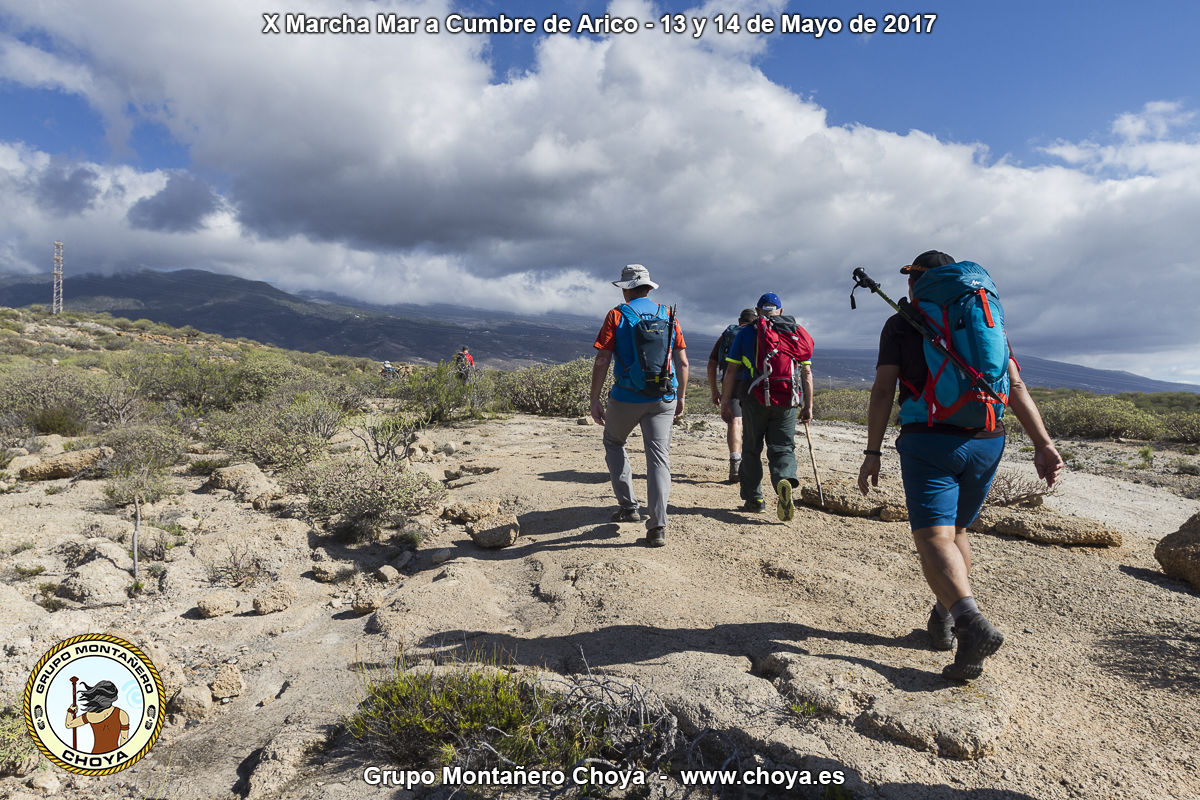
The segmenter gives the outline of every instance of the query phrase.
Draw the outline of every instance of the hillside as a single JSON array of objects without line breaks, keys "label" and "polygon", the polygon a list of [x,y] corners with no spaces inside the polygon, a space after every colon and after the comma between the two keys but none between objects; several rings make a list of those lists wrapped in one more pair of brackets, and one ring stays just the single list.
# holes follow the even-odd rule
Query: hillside
[{"label": "hillside", "polygon": [[[532,363],[558,363],[590,355],[598,321],[562,313],[534,318],[500,312],[444,306],[374,305],[328,293],[288,294],[267,284],[199,270],[145,271],[107,276],[72,276],[65,292],[65,308],[83,312],[105,312],[130,319],[143,318],[178,327],[186,326],[232,338],[242,337],[284,348],[382,360],[432,362],[448,359],[460,345],[468,344],[482,365],[504,368]],[[1098,393],[1200,391],[1200,386],[1159,381],[1119,371],[1099,370],[1022,354],[1025,379],[1033,386],[1074,389]],[[866,349],[821,348],[818,353],[817,376],[819,385],[856,386],[872,381],[876,352]],[[0,278],[0,305],[15,307],[46,303],[50,295],[50,276]],[[701,334],[691,340],[705,359],[711,343]]]},{"label": "hillside", "polygon": [[[902,513],[896,457],[886,446],[882,486],[865,500],[848,488],[860,461],[864,430],[854,424],[817,420],[810,430],[827,506],[819,509],[811,471],[799,472],[806,503],[790,523],[738,510],[737,490],[724,482],[724,426],[711,414],[686,414],[671,443],[673,486],[666,548],[648,549],[640,526],[608,523],[613,504],[598,427],[574,418],[507,414],[431,427],[403,440],[403,456],[369,478],[375,488],[398,476],[429,501],[368,531],[344,526],[351,504],[334,513],[297,491],[297,469],[358,459],[408,401],[351,360],[309,357],[169,330],[118,330],[93,320],[33,319],[29,312],[7,312],[0,329],[6,350],[0,394],[6,436],[20,435],[0,478],[0,707],[20,694],[35,661],[55,643],[86,631],[111,631],[145,649],[164,679],[170,712],[162,740],[136,768],[98,779],[33,768],[0,736],[0,796],[21,800],[42,796],[361,800],[365,796],[448,800],[450,789],[418,784],[413,792],[366,785],[363,769],[420,766],[356,739],[345,720],[360,710],[369,683],[397,676],[396,658],[443,675],[457,657],[534,668],[543,688],[589,684],[633,693],[677,734],[660,771],[635,772],[651,780],[650,792],[613,790],[608,797],[687,798],[682,769],[702,763],[841,776],[837,787],[726,791],[723,797],[1024,800],[1192,798],[1200,794],[1200,590],[1165,576],[1153,554],[1157,541],[1200,511],[1200,476],[1175,467],[1193,447],[1155,442],[1158,457],[1146,459],[1142,443],[1060,440],[1073,468],[1042,506],[990,508],[972,537],[976,597],[1008,638],[981,678],[963,686],[939,675],[948,655],[928,650],[923,627],[930,603]],[[98,457],[98,444],[151,459],[165,441],[173,447],[162,493],[142,509],[140,582],[132,579],[132,511],[111,493],[123,474],[103,459],[66,477],[50,468]],[[1014,440],[1001,469],[1016,489],[1033,474],[1028,455]],[[60,427],[82,414],[86,428],[68,435],[20,433],[18,417]],[[508,547],[483,548],[475,535],[495,529],[519,534]],[[130,340],[107,362],[82,344]],[[640,439],[629,441],[636,485],[644,486]],[[1043,541],[989,532],[999,524]],[[134,392],[134,406],[119,405],[121,386]],[[68,342],[77,355],[48,364]],[[528,800],[547,793],[509,791],[505,797]]]}]

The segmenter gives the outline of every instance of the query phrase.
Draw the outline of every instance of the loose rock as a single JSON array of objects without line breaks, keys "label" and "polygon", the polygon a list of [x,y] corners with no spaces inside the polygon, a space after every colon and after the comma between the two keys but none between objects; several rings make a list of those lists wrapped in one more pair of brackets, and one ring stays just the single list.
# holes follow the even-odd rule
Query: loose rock
[{"label": "loose rock", "polygon": [[238,597],[232,592],[225,590],[219,590],[207,594],[199,600],[196,607],[199,615],[205,618],[213,618],[231,613],[238,608]]},{"label": "loose rock", "polygon": [[1032,509],[1013,507],[987,507],[981,513],[971,529],[981,532],[1015,536],[1039,543],[1078,546],[1119,547],[1122,543],[1121,533],[1103,527],[1095,521],[1067,516],[1044,508]]},{"label": "loose rock", "polygon": [[297,601],[298,597],[296,590],[289,582],[279,582],[262,591],[253,601],[253,607],[258,614],[263,615],[285,610]]},{"label": "loose rock", "polygon": [[22,467],[18,473],[21,479],[29,481],[40,481],[72,477],[112,456],[114,452],[109,446],[67,452],[41,460],[37,463]]},{"label": "loose rock", "polygon": [[212,700],[211,691],[205,687],[195,685],[185,687],[175,694],[169,704],[169,710],[174,713],[190,719],[199,720],[207,716],[212,706]]},{"label": "loose rock", "polygon": [[518,537],[520,532],[519,522],[514,515],[494,515],[469,523],[467,527],[467,532],[478,546],[486,548],[500,548],[512,545]]},{"label": "loose rock", "polygon": [[240,696],[244,692],[245,685],[240,671],[234,664],[225,664],[220,667],[214,680],[209,687],[214,700],[218,700]]},{"label": "loose rock", "polygon": [[1155,557],[1162,566],[1165,574],[1171,577],[1186,581],[1196,588],[1200,590],[1200,512],[1190,518],[1176,531],[1164,537],[1155,548]]}]

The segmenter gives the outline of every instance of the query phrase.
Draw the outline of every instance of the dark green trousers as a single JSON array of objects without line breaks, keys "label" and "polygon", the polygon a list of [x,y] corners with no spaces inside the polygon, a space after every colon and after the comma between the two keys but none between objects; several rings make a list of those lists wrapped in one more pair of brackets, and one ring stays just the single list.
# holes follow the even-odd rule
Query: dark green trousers
[{"label": "dark green trousers", "polygon": [[761,481],[763,476],[762,463],[762,452],[765,444],[772,488],[776,486],[780,480],[787,479],[794,487],[798,486],[794,440],[798,411],[798,407],[764,406],[748,396],[742,403],[743,425],[742,457],[739,475],[741,499],[745,500],[762,499]]}]

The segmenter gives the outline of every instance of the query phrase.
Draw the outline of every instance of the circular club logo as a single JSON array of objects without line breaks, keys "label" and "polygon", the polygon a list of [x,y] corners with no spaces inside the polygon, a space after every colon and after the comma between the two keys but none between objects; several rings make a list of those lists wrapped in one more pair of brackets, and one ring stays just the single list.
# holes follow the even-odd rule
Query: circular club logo
[{"label": "circular club logo", "polygon": [[24,694],[25,722],[40,751],[59,767],[81,775],[100,776],[121,771],[140,760],[156,742],[164,722],[164,687],[156,667],[139,648],[120,638],[105,634],[87,634],[62,641],[49,650],[38,662],[27,683]]}]

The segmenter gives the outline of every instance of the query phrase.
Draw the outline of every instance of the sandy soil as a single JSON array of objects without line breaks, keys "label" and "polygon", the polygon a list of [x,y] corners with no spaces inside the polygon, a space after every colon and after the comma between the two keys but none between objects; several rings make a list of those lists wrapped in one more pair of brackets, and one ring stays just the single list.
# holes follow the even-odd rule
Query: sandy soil
[{"label": "sandy soil", "polygon": [[[974,587],[980,605],[1009,637],[980,680],[962,687],[939,676],[950,656],[927,649],[923,627],[931,598],[920,576],[906,523],[844,517],[802,507],[791,523],[739,511],[736,487],[725,484],[724,428],[715,417],[694,417],[676,431],[672,454],[674,480],[667,547],[647,549],[640,526],[608,523],[613,504],[597,426],[520,416],[432,434],[459,449],[422,468],[475,471],[452,483],[451,501],[494,500],[520,520],[521,536],[513,547],[492,551],[477,548],[461,526],[440,520],[373,613],[361,617],[348,607],[355,583],[318,584],[312,577],[314,547],[357,566],[360,581],[398,552],[387,544],[343,544],[302,522],[254,510],[226,493],[199,493],[200,479],[179,478],[184,493],[152,513],[200,522],[165,564],[156,593],[120,605],[48,612],[31,603],[39,583],[69,576],[62,549],[107,512],[93,481],[25,485],[0,497],[0,559],[5,575],[0,692],[18,695],[33,663],[55,641],[88,630],[120,630],[136,642],[152,641],[178,669],[178,683],[204,687],[222,663],[237,663],[247,690],[197,722],[176,717],[151,755],[134,769],[102,780],[60,776],[60,796],[207,798],[242,797],[344,798],[413,796],[362,782],[362,767],[379,762],[336,732],[361,695],[363,675],[390,664],[397,653],[499,647],[519,663],[564,673],[590,668],[646,685],[678,715],[683,731],[713,728],[750,750],[795,768],[841,770],[855,798],[1200,798],[1200,592],[1160,574],[1153,545],[1200,508],[1174,491],[1097,474],[1071,471],[1047,505],[1122,531],[1126,543],[1112,550],[1047,546],[1005,537],[974,535]],[[212,570],[245,551],[260,557],[264,581],[235,591],[242,603],[235,614],[202,620],[194,608],[212,590]],[[817,422],[812,429],[819,473],[826,483],[855,475],[865,434],[859,426]],[[249,600],[273,579],[293,583],[299,600],[278,614],[254,615]],[[0,796],[38,795],[25,778],[0,779]],[[883,489],[898,492],[898,464],[888,452]],[[1033,473],[1026,454],[1012,451],[1003,468]],[[44,574],[22,579],[12,569],[43,564]],[[800,481],[813,481],[802,438]],[[636,436],[630,444],[636,475],[644,466]],[[786,705],[799,698],[809,712],[797,716]]]}]

